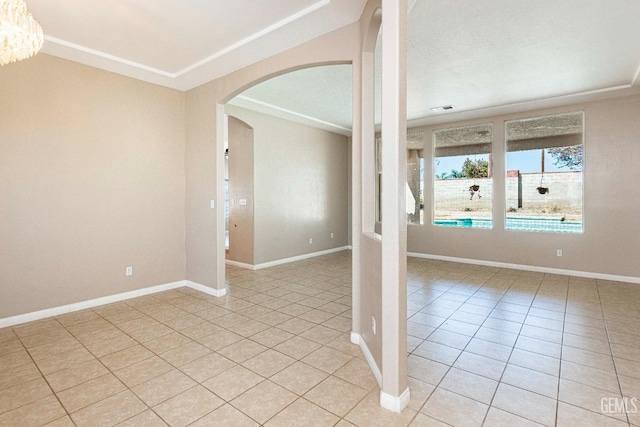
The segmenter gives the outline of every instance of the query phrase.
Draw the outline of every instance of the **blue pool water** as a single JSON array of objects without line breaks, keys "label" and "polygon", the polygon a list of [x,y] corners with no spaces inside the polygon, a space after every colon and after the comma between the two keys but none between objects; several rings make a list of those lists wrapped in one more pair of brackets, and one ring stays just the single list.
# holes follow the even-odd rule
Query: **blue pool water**
[{"label": "blue pool water", "polygon": [[[576,222],[560,221],[560,219],[534,218],[522,218],[506,217],[506,229],[513,230],[542,231],[567,232],[582,232],[582,222]],[[459,219],[443,220],[436,220],[433,224],[444,226],[459,227],[492,228],[492,220],[488,219],[460,218]]]}]

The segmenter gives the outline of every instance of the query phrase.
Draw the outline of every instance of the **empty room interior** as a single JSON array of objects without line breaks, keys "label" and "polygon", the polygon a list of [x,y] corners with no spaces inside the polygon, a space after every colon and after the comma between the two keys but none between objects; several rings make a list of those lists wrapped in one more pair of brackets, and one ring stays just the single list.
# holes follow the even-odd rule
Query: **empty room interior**
[{"label": "empty room interior", "polygon": [[626,0],[594,1],[299,0],[150,2],[144,1],[0,0],[0,426],[640,426],[640,220],[640,2]]}]

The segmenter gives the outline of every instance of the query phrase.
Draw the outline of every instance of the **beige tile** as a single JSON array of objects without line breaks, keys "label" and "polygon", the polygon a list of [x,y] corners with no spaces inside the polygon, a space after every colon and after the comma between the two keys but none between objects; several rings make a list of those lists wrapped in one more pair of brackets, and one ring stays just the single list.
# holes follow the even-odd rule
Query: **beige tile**
[{"label": "beige tile", "polygon": [[540,394],[553,399],[557,399],[558,387],[558,377],[515,365],[508,364],[502,377],[501,382],[530,391]]},{"label": "beige tile", "polygon": [[237,363],[241,363],[267,350],[267,347],[247,339],[242,340],[237,342],[218,351],[222,355]]},{"label": "beige tile", "polygon": [[275,328],[270,328],[252,336],[251,340],[255,341],[265,346],[270,348],[275,346],[293,337],[294,335],[288,332]]},{"label": "beige tile", "polygon": [[23,426],[27,427],[44,425],[58,419],[66,414],[64,409],[54,395],[50,395],[39,400],[34,401],[25,405],[4,413],[0,414],[0,426]]},{"label": "beige tile", "polygon": [[152,356],[154,357],[137,362],[122,369],[115,371],[114,374],[129,387],[133,387],[144,382],[168,372],[174,369],[170,364],[157,356]]},{"label": "beige tile", "polygon": [[413,354],[425,358],[451,366],[455,361],[462,351],[458,349],[431,341],[425,341],[413,351]]},{"label": "beige tile", "polygon": [[577,364],[567,361],[562,361],[561,368],[561,377],[569,380],[616,393],[616,394],[620,392],[620,388],[618,380],[618,376],[614,373],[593,368],[583,365]]},{"label": "beige tile", "polygon": [[27,351],[23,350],[13,352],[9,353],[0,356],[0,371],[4,371],[18,367],[27,364],[32,363],[32,360]]},{"label": "beige tile", "polygon": [[448,370],[450,366],[427,359],[413,355],[408,356],[408,373],[409,377],[415,378],[433,385],[437,385],[442,379]]},{"label": "beige tile", "polygon": [[242,336],[226,330],[220,330],[212,334],[197,338],[197,342],[215,351],[216,351],[233,344],[244,339]]},{"label": "beige tile", "polygon": [[310,329],[316,325],[314,323],[297,318],[293,318],[278,325],[277,326],[278,328],[293,334],[296,335],[300,334]]},{"label": "beige tile", "polygon": [[494,407],[490,407],[483,425],[487,427],[512,427],[516,426],[521,427],[538,427],[542,424],[539,424],[521,417],[515,415],[501,410]]},{"label": "beige tile", "polygon": [[[46,349],[52,346],[54,350],[61,345],[71,343],[75,343],[75,338],[65,329],[61,327],[47,331],[22,337],[20,337],[22,343],[27,349],[32,350],[37,347],[42,347]],[[72,348],[66,348],[61,351],[65,351]],[[40,352],[44,352],[42,349]]]},{"label": "beige tile", "polygon": [[[618,393],[614,393],[564,379],[561,379],[558,399],[563,402],[594,412],[601,413],[603,399],[608,399],[610,398],[622,400],[622,396]],[[626,420],[626,415],[618,413],[607,414],[614,418],[622,419]]]},{"label": "beige tile", "polygon": [[282,370],[296,361],[292,358],[277,351],[268,348],[267,350],[249,359],[242,363],[243,366],[264,377],[267,378]]},{"label": "beige tile", "polygon": [[515,324],[516,326],[508,328],[508,331],[496,329],[498,326],[507,329],[504,325],[513,324],[513,322],[500,321],[500,325],[490,324],[491,319],[487,319],[483,327],[481,327],[474,337],[480,339],[508,346],[513,346],[519,336],[517,334],[520,328],[520,324]]},{"label": "beige tile", "polygon": [[201,383],[237,365],[236,363],[216,353],[212,353],[187,364],[181,367],[180,370],[185,373],[196,381]]},{"label": "beige tile", "polygon": [[106,374],[109,372],[98,360],[92,360],[87,362],[84,362],[76,366],[65,369],[46,376],[47,381],[51,387],[56,393],[82,383]]},{"label": "beige tile", "polygon": [[268,420],[296,400],[296,395],[268,380],[266,380],[251,389],[236,398],[230,403],[253,419],[262,424]]},{"label": "beige tile", "polygon": [[301,362],[296,362],[278,373],[271,377],[270,380],[283,387],[299,395],[302,395],[315,386],[327,377],[327,373]]},{"label": "beige tile", "polygon": [[413,427],[448,427],[449,425],[428,416],[422,413],[417,413],[410,425],[408,426]]},{"label": "beige tile", "polygon": [[124,335],[113,338],[104,340],[105,341],[98,341],[94,343],[90,343],[86,344],[87,349],[95,356],[98,358],[115,352],[137,344],[137,342],[128,336]]},{"label": "beige tile", "polygon": [[155,407],[154,411],[171,426],[182,427],[192,423],[211,412],[223,404],[224,401],[200,385],[194,387],[179,394]]},{"label": "beige tile", "polygon": [[455,368],[451,368],[439,384],[439,387],[455,393],[475,400],[482,403],[490,404],[498,385],[497,381]]},{"label": "beige tile", "polygon": [[421,412],[438,420],[454,426],[481,426],[489,406],[440,388],[437,388],[429,398],[421,410]]},{"label": "beige tile", "polygon": [[203,337],[217,332],[221,330],[221,326],[210,322],[203,322],[187,328],[182,329],[180,332],[191,339],[196,340]]},{"label": "beige tile", "polygon": [[344,333],[345,332],[350,332],[352,328],[352,321],[351,317],[345,317],[340,315],[332,318],[322,323],[322,325],[339,331]]},{"label": "beige tile", "polygon": [[15,338],[7,341],[1,342],[0,343],[0,356],[7,355],[5,354],[11,353],[22,350],[24,350],[24,346],[22,344],[19,339]]},{"label": "beige tile", "polygon": [[508,363],[515,365],[545,373],[550,375],[559,376],[560,360],[558,359],[540,354],[518,349],[514,349]]},{"label": "beige tile", "polygon": [[477,338],[473,338],[465,348],[465,351],[505,362],[508,360],[512,351],[512,347],[484,340]]},{"label": "beige tile", "polygon": [[82,347],[50,357],[35,362],[44,375],[52,374],[52,373],[76,366],[89,361],[95,360],[95,358],[89,351]]},{"label": "beige tile", "polygon": [[[293,318],[291,315],[283,313],[279,311],[274,311],[256,318],[256,320],[271,326],[276,326],[284,322]],[[277,307],[280,308],[282,307]]]},{"label": "beige tile", "polygon": [[79,427],[115,425],[122,421],[126,420],[147,409],[143,402],[139,399],[129,390],[124,391],[71,414],[74,423]]},{"label": "beige tile", "polygon": [[495,380],[499,380],[506,366],[504,362],[465,351],[464,351],[455,362],[454,367]]},{"label": "beige tile", "polygon": [[74,412],[124,390],[126,388],[113,374],[109,374],[93,379],[73,387],[57,393],[58,397],[68,412]]},{"label": "beige tile", "polygon": [[295,427],[303,425],[311,425],[319,427],[327,426],[328,427],[333,426],[339,421],[338,417],[313,404],[304,399],[300,398],[273,417],[264,425],[267,427]]},{"label": "beige tile", "polygon": [[410,391],[410,399],[408,407],[415,410],[419,410],[433,392],[435,390],[435,386],[431,384],[409,377],[408,382],[409,387]]},{"label": "beige tile", "polygon": [[196,382],[178,370],[175,369],[136,386],[131,389],[140,399],[150,406],[154,406],[194,386]]},{"label": "beige tile", "polygon": [[355,358],[349,362],[333,374],[335,376],[367,390],[370,390],[378,386],[378,384],[369,365],[365,359]]},{"label": "beige tile", "polygon": [[259,424],[229,404],[225,404],[199,420],[192,425],[192,427],[230,426],[237,427],[257,427]]},{"label": "beige tile", "polygon": [[21,365],[17,367],[0,371],[0,391],[41,377],[40,371],[32,361],[31,363]]},{"label": "beige tile", "polygon": [[561,344],[551,342],[523,336],[520,336],[515,344],[515,348],[552,357],[559,359],[561,356],[561,352],[562,348]]},{"label": "beige tile", "polygon": [[602,340],[585,337],[568,333],[565,333],[563,337],[563,346],[568,346],[599,353],[606,355],[611,355],[610,345],[607,339]]},{"label": "beige tile", "polygon": [[317,342],[321,344],[326,344],[342,335],[342,332],[320,325],[316,326],[300,334],[301,337]]},{"label": "beige tile", "polygon": [[137,427],[141,426],[148,427],[164,427],[168,426],[156,413],[150,410],[147,410],[117,425],[119,427]]},{"label": "beige tile", "polygon": [[37,361],[62,353],[77,349],[82,348],[82,345],[76,338],[69,336],[55,340],[46,344],[34,346],[29,349],[29,353],[34,360]]},{"label": "beige tile", "polygon": [[128,335],[135,340],[142,343],[159,338],[174,332],[174,330],[167,326],[159,323],[148,327],[128,332]]},{"label": "beige tile", "polygon": [[314,309],[301,314],[298,318],[318,324],[323,323],[332,318],[336,316],[335,315],[326,311],[317,309]]},{"label": "beige tile", "polygon": [[351,360],[353,357],[328,347],[321,347],[302,359],[303,362],[331,374]]},{"label": "beige tile", "polygon": [[[337,350],[345,354],[358,357],[364,357],[359,345],[352,343],[350,337],[350,333],[345,333],[340,336],[332,341],[325,345],[329,347]],[[413,337],[408,337],[409,339]]]},{"label": "beige tile", "polygon": [[100,360],[106,367],[112,371],[118,370],[126,367],[132,364],[152,357],[154,354],[142,345],[138,344],[102,357]]},{"label": "beige tile", "polygon": [[400,413],[395,413],[385,409],[380,406],[379,390],[377,389],[368,393],[344,418],[356,425],[376,427],[403,427],[408,425],[417,413],[415,409],[406,408]]},{"label": "beige tile", "polygon": [[192,342],[160,354],[160,357],[177,367],[181,367],[212,352],[210,349],[196,342]]},{"label": "beige tile", "polygon": [[614,419],[598,413],[589,411],[563,402],[558,402],[557,427],[572,427],[576,426],[585,427],[623,427],[629,425],[625,422]]},{"label": "beige tile", "polygon": [[171,333],[155,339],[144,342],[144,346],[156,354],[160,354],[187,344],[193,342],[191,339],[177,332],[171,332]]},{"label": "beige tile", "polygon": [[567,361],[584,365],[594,368],[611,372],[615,372],[615,366],[614,368],[613,358],[609,355],[594,352],[571,347],[563,346],[562,359],[563,361]]},{"label": "beige tile", "polygon": [[507,384],[501,383],[498,387],[493,401],[492,406],[510,413],[547,426],[554,426],[555,422],[556,408],[556,400],[525,390]]},{"label": "beige tile", "polygon": [[464,349],[471,339],[471,336],[461,334],[449,331],[438,329],[429,336],[427,340],[441,344],[461,350]]},{"label": "beige tile", "polygon": [[63,417],[46,424],[44,424],[44,427],[75,427],[75,425],[69,416],[65,416]]},{"label": "beige tile", "polygon": [[241,394],[263,381],[263,377],[241,366],[236,366],[204,382],[203,385],[226,401],[230,401]]},{"label": "beige tile", "polygon": [[330,376],[323,381],[304,395],[304,398],[338,416],[343,417],[368,393],[363,389],[336,377]]}]

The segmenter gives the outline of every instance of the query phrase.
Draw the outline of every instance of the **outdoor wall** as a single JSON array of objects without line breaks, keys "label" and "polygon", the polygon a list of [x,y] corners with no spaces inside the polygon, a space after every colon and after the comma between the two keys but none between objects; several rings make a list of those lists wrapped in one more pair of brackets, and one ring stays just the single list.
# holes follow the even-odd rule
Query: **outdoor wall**
[{"label": "outdoor wall", "polygon": [[[241,120],[253,128],[254,148],[253,159],[248,158],[240,161],[254,165],[254,196],[252,207],[249,199],[247,209],[253,207],[255,219],[254,242],[254,265],[340,247],[348,245],[348,137],[227,104],[225,110],[228,114]],[[230,160],[234,154],[230,147]],[[229,170],[233,174],[233,165]]]},{"label": "outdoor wall", "polygon": [[[640,235],[640,223],[636,220],[640,207],[640,200],[637,196],[637,163],[640,158],[640,145],[637,140],[640,133],[640,94],[595,102],[518,114],[490,117],[479,120],[419,128],[430,134],[436,128],[494,122],[494,141],[493,148],[494,170],[493,196],[494,228],[490,230],[482,229],[438,227],[428,224],[408,227],[408,251],[414,253],[534,266],[629,277],[640,278],[640,247],[635,236]],[[584,214],[584,232],[580,234],[505,230],[505,178],[504,121],[584,109],[585,117]],[[433,158],[425,158],[425,188],[433,188]],[[429,191],[425,190],[425,207],[430,206]],[[563,249],[563,257],[556,257],[556,249]],[[428,148],[425,153],[433,152]]]},{"label": "outdoor wall", "polygon": [[[582,209],[583,180],[581,171],[547,172],[543,175],[539,173],[523,173],[518,176],[517,171],[513,171],[515,176],[506,176],[506,208],[520,209],[527,212],[535,211],[539,213],[580,213]],[[484,213],[480,216],[487,216],[493,206],[493,180],[488,178],[469,179],[464,177],[456,179],[435,179],[434,186],[434,195],[436,207],[444,214],[451,211],[455,211],[455,216],[459,216],[459,211],[466,212],[472,217],[474,213]],[[549,188],[548,194],[540,194],[537,190],[543,178],[543,186]],[[469,188],[475,184],[479,185],[479,191],[471,195]]]},{"label": "outdoor wall", "polygon": [[[564,172],[526,173],[506,178],[507,209],[512,208],[516,209],[520,207],[526,211],[534,210],[539,212],[552,213],[569,213],[578,214],[582,211],[583,193],[583,176],[582,171],[566,171]],[[540,194],[536,188],[541,186],[549,189],[546,194]],[[519,206],[518,188],[520,186],[521,206]]]},{"label": "outdoor wall", "polygon": [[[0,67],[0,305],[0,318],[17,315],[181,280],[185,277],[184,197],[185,193],[184,150],[184,93],[139,81],[40,53],[32,59]],[[125,266],[133,266],[133,276],[125,277]]]}]

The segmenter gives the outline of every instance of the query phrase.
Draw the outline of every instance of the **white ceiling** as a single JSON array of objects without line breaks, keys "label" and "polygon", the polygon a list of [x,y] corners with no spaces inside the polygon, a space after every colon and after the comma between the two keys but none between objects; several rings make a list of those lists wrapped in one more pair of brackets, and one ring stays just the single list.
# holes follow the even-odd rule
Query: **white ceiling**
[{"label": "white ceiling", "polygon": [[[408,39],[408,118],[413,126],[558,105],[632,93],[640,93],[640,0],[482,0],[410,0]],[[359,18],[366,0],[81,0],[27,0],[30,11],[42,23],[46,36],[45,53],[181,90],[189,89],[353,22]],[[302,70],[272,79],[250,89],[231,102],[348,135],[351,125],[351,67],[342,65]],[[452,111],[436,113],[430,108],[450,104],[457,108]]]},{"label": "white ceiling", "polygon": [[[410,127],[560,105],[640,92],[640,1],[620,0],[539,0],[528,2],[508,0],[493,0],[454,2],[447,0],[412,0],[408,21],[408,98],[407,113]],[[295,113],[318,118],[317,126],[340,133],[350,126],[350,67],[332,67],[304,70],[281,76],[249,89],[231,103],[286,117],[284,110],[294,112],[289,118],[302,121]],[[433,112],[430,108],[452,104],[456,109],[446,112]],[[380,74],[380,44],[377,45],[377,79]]]},{"label": "white ceiling", "polygon": [[361,15],[366,0],[107,0],[27,0],[29,11],[42,24],[45,34],[43,52],[154,83],[182,90],[187,90],[356,21]]}]

